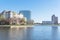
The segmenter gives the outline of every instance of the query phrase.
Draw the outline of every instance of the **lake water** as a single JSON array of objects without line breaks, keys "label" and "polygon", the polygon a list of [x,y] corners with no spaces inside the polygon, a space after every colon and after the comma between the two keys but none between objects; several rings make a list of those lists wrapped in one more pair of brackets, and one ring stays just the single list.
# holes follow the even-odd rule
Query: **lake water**
[{"label": "lake water", "polygon": [[39,26],[35,26],[28,28],[18,28],[20,29],[15,28],[11,29],[5,28],[0,28],[0,40],[60,40],[60,26],[43,26],[39,25],[41,26],[37,25]]}]

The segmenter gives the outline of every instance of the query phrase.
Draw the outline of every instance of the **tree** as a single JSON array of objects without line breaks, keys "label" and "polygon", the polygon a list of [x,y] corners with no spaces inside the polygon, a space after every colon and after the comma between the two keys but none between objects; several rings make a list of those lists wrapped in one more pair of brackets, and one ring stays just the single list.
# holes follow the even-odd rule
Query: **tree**
[{"label": "tree", "polygon": [[4,20],[4,16],[2,15],[0,15],[0,20]]}]

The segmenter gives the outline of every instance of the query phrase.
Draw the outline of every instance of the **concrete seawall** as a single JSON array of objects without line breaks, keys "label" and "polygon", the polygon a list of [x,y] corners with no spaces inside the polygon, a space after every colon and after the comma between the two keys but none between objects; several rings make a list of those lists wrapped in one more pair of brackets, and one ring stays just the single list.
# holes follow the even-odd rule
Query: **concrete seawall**
[{"label": "concrete seawall", "polygon": [[10,28],[20,28],[24,27],[24,28],[28,27],[32,27],[32,25],[25,25],[17,26],[13,25],[15,26],[10,26]]},{"label": "concrete seawall", "polygon": [[28,27],[32,27],[34,25],[0,25],[0,28],[20,28],[24,27],[24,28]]}]

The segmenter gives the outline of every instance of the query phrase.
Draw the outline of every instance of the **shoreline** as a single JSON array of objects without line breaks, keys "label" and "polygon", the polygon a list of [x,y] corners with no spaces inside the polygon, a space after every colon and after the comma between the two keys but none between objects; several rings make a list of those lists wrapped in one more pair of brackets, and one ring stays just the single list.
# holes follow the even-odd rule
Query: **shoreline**
[{"label": "shoreline", "polygon": [[32,27],[34,25],[0,25],[0,28],[20,28],[24,27],[24,28],[28,27]]},{"label": "shoreline", "polygon": [[[25,28],[29,27],[38,26],[38,25],[0,25],[0,28]],[[41,26],[60,26],[60,25],[39,25]]]}]

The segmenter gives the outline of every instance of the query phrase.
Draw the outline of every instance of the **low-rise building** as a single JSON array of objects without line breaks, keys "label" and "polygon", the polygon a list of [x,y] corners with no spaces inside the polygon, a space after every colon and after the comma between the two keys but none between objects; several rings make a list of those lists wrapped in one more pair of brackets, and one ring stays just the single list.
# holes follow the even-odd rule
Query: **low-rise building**
[{"label": "low-rise building", "polygon": [[34,24],[34,20],[27,20],[27,24]]},{"label": "low-rise building", "polygon": [[52,21],[42,21],[42,24],[52,24]]}]

